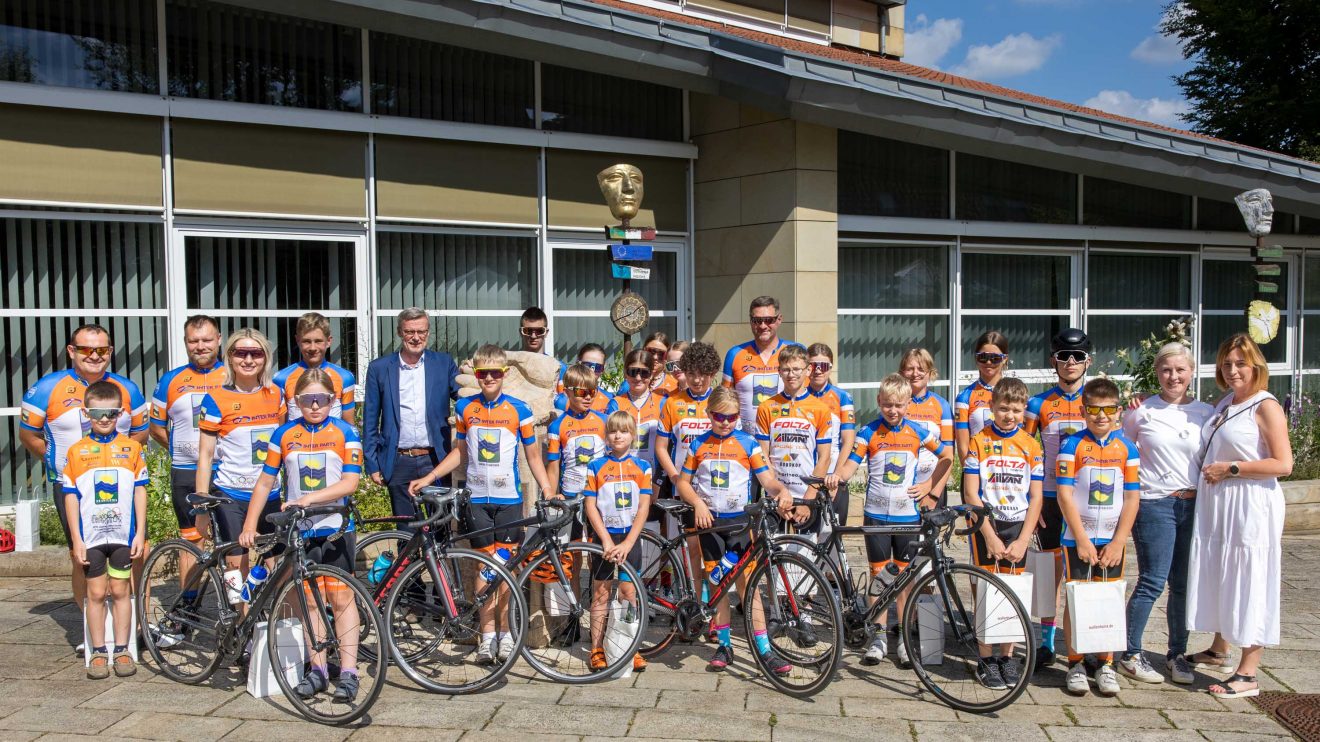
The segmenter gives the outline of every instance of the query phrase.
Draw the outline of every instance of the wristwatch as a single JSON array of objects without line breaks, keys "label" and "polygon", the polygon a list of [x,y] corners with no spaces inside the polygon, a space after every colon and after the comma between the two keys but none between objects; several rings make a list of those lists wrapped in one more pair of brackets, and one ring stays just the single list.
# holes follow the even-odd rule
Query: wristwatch
[{"label": "wristwatch", "polygon": [[1240,474],[1240,468],[1238,462],[1234,462],[1229,465],[1229,472],[1230,476],[1234,477],[1238,477]]}]

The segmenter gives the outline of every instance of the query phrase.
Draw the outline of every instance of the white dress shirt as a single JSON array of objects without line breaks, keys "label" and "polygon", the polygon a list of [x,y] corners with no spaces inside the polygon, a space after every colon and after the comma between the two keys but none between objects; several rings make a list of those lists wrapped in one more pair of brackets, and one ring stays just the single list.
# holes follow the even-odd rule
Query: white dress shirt
[{"label": "white dress shirt", "polygon": [[415,365],[407,365],[400,354],[399,398],[400,402],[400,426],[398,448],[403,449],[428,448],[432,446],[426,424],[427,407],[425,377],[424,354]]}]

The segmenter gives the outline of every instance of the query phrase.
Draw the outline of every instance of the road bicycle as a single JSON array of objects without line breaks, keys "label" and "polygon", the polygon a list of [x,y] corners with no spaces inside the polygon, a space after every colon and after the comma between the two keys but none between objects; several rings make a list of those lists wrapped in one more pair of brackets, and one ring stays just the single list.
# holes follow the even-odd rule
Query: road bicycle
[{"label": "road bicycle", "polygon": [[[282,548],[268,578],[245,597],[224,581],[227,556],[247,550],[236,541],[218,543],[208,552],[183,539],[170,539],[156,546],[147,561],[136,593],[137,617],[147,651],[165,676],[187,684],[205,683],[224,662],[233,665],[246,678],[254,642],[265,642],[265,653],[280,690],[299,713],[312,722],[343,725],[358,719],[372,707],[387,680],[383,625],[366,588],[350,574],[336,567],[308,560],[303,532],[311,517],[339,514],[344,524],[328,539],[341,539],[350,522],[348,505],[291,506],[265,517],[277,532],[257,537],[255,550],[259,556]],[[328,690],[305,698],[295,690],[314,664],[329,668],[330,691],[345,674],[356,670],[358,689],[352,697],[337,696]],[[198,513],[234,502],[230,498],[195,493],[187,498]],[[182,565],[193,563],[181,580]]]},{"label": "road bicycle", "polygon": [[[831,599],[826,575],[811,558],[791,551],[770,537],[780,525],[772,501],[762,499],[746,506],[747,522],[722,525],[717,518],[710,528],[685,530],[670,539],[647,530],[642,537],[650,553],[644,558],[642,572],[646,589],[649,626],[641,651],[644,657],[655,657],[666,651],[676,639],[691,642],[707,632],[721,598],[725,597],[744,574],[748,574],[746,594],[740,596],[747,646],[754,647],[754,633],[765,630],[771,643],[771,653],[791,666],[781,673],[782,662],[751,652],[762,675],[779,690],[795,697],[808,697],[821,691],[833,678],[843,650],[842,616],[838,603]],[[752,542],[733,567],[707,588],[706,598],[691,573],[686,547],[689,536],[711,533],[731,535],[750,531]],[[677,500],[657,500],[656,506],[679,520],[691,516],[692,506]],[[795,505],[817,506],[812,501],[794,500]]]},{"label": "road bicycle", "polygon": [[[815,538],[794,534],[780,534],[774,539],[783,547],[807,556],[820,568],[827,571],[833,587],[831,593],[842,608],[845,643],[848,648],[861,651],[869,647],[890,606],[904,593],[909,596],[900,619],[904,646],[918,680],[940,700],[955,709],[972,713],[988,713],[1004,708],[1018,699],[1027,687],[1034,667],[1035,651],[1029,614],[1017,597],[996,575],[971,565],[959,563],[946,553],[952,536],[970,535],[991,512],[990,508],[961,505],[924,511],[918,524],[847,526],[840,523],[821,478],[803,477],[804,484],[817,488],[822,534]],[[882,588],[864,568],[854,577],[843,542],[845,535],[915,535],[919,538],[907,565]],[[999,690],[988,688],[976,678],[976,668],[982,653],[980,639],[987,637],[1008,653],[999,661],[1017,664],[1016,681]],[[956,523],[966,517],[970,527],[957,530]]]}]

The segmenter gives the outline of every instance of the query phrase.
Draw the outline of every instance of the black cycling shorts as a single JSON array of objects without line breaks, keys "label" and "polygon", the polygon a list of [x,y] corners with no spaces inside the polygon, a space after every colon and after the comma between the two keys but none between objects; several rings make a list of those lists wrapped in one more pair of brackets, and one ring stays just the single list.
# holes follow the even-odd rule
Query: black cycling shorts
[{"label": "black cycling shorts", "polygon": [[[1063,546],[1066,581],[1091,581],[1112,582],[1122,578],[1124,569],[1124,559],[1120,558],[1119,562],[1112,567],[1104,568],[1088,564],[1079,558],[1076,546]],[[1098,552],[1104,547],[1098,544],[1095,548]]]},{"label": "black cycling shorts", "polygon": [[171,468],[170,476],[171,488],[171,499],[176,518],[182,537],[191,541],[200,540],[195,528],[195,517],[192,513],[192,506],[188,502],[187,497],[195,491],[196,479],[196,471]]},{"label": "black cycling shorts", "polygon": [[[85,575],[89,580],[107,574],[109,567],[122,574],[128,572],[131,566],[131,546],[120,544],[103,544],[87,548],[87,559],[89,563],[83,567]],[[120,580],[128,577],[119,577]]]},{"label": "black cycling shorts", "polygon": [[338,538],[332,541],[327,537],[315,537],[307,538],[304,542],[305,553],[308,559],[316,563],[339,568],[352,575],[355,568],[356,541],[355,532],[349,531],[344,533]]},{"label": "black cycling shorts", "polygon": [[518,544],[522,541],[523,529],[519,527],[511,527],[507,525],[523,519],[521,503],[514,504],[470,503],[467,508],[464,527],[464,532],[470,532],[494,528],[494,531],[469,539],[471,547],[478,550],[488,549],[496,544]]},{"label": "black cycling shorts", "polygon": [[[616,565],[606,560],[601,556],[592,554],[592,575],[594,580],[610,580],[619,579],[624,573],[616,570]],[[630,551],[626,558],[626,562],[634,568],[639,575],[642,569],[642,548],[639,540]],[[617,544],[619,540],[626,538],[626,534],[610,534]],[[597,540],[593,537],[592,542]]]},{"label": "black cycling shorts", "polygon": [[[724,531],[699,534],[704,562],[717,562],[722,559],[727,552],[732,551],[740,558],[750,546],[751,540],[751,534],[750,529],[744,528],[739,531]],[[747,526],[749,519],[748,514],[740,514],[735,516],[713,519],[713,526]]]},{"label": "black cycling shorts", "polygon": [[[865,534],[867,558],[873,569],[891,561],[905,567],[915,555],[916,547],[920,537],[917,533],[905,534]],[[891,523],[865,516],[863,526],[905,525]]]},{"label": "black cycling shorts", "polygon": [[[970,534],[969,539],[973,562],[977,566],[993,571],[997,568],[1006,571],[1012,570],[1015,574],[1025,568],[1026,564],[1025,552],[1023,559],[1015,563],[1010,563],[1006,561],[997,562],[990,557],[986,549],[985,540],[979,529]],[[1004,544],[1008,545],[1020,536],[1024,523],[992,520],[996,533]]]},{"label": "black cycling shorts", "polygon": [[1057,551],[1062,547],[1061,538],[1064,525],[1064,520],[1056,497],[1044,497],[1037,533],[1038,540],[1041,551]]},{"label": "black cycling shorts", "polygon": [[[235,500],[230,503],[220,505],[210,510],[213,537],[216,543],[236,541],[242,532],[249,508],[249,501]],[[266,520],[267,516],[280,511],[280,499],[274,498],[268,500],[262,510],[256,529],[259,535],[273,534],[276,528]],[[239,553],[235,552],[230,555],[235,556]]]}]

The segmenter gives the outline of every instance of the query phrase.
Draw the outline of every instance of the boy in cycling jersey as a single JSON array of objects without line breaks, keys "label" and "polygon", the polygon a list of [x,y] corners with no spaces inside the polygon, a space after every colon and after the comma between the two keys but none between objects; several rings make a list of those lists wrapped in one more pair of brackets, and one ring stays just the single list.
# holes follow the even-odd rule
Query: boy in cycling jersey
[{"label": "boy in cycling jersey", "polygon": [[[592,407],[598,395],[596,374],[583,364],[579,363],[568,367],[563,376],[567,405],[564,414],[554,420],[547,428],[547,475],[551,488],[549,492],[559,494],[567,498],[578,498],[585,489],[589,466],[606,455],[606,416]],[[575,520],[572,525],[570,539],[581,540],[583,528],[580,520]]]},{"label": "boy in cycling jersey", "polygon": [[[627,602],[637,601],[637,591],[630,581],[618,579],[616,565],[626,561],[640,573],[642,566],[642,550],[635,547],[645,524],[652,497],[652,466],[634,454],[633,444],[638,432],[635,419],[627,411],[614,411],[606,421],[607,454],[589,463],[583,495],[583,509],[594,537],[604,549],[604,557],[592,557],[594,584],[591,611],[591,628],[593,647],[589,663],[593,670],[604,670],[608,665],[603,643],[610,597],[617,584],[620,600]],[[644,671],[647,662],[637,653],[633,659],[633,671]]]}]

